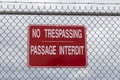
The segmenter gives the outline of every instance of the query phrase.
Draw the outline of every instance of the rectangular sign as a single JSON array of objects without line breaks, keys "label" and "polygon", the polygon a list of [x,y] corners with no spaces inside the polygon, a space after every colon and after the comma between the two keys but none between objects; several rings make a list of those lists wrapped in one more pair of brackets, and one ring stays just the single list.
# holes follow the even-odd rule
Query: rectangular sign
[{"label": "rectangular sign", "polygon": [[28,41],[28,65],[31,67],[53,67],[57,66],[68,67],[86,67],[87,62],[86,59],[87,58],[86,51],[86,30],[84,26],[56,26],[38,25],[31,25],[30,27],[29,25],[28,36],[29,34]]}]

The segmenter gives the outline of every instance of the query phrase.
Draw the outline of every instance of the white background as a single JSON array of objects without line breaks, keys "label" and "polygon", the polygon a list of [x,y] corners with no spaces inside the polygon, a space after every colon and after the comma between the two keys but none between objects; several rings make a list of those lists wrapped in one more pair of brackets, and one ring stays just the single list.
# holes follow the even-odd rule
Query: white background
[{"label": "white background", "polygon": [[120,3],[120,0],[0,0],[1,1],[13,2],[17,2],[15,1],[20,2],[68,2],[71,3],[69,2],[73,3],[75,2],[76,3]]}]

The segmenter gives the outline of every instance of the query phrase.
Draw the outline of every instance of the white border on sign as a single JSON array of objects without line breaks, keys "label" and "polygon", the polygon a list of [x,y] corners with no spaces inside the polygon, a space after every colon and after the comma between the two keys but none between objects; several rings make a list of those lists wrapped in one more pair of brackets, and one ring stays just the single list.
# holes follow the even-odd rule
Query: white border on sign
[{"label": "white border on sign", "polygon": [[86,68],[88,64],[87,57],[87,46],[86,42],[87,44],[86,40],[87,42],[86,37],[87,39],[86,31],[86,27],[83,25],[73,25],[71,26],[73,27],[79,27],[80,26],[84,28],[85,36],[85,47],[86,45],[85,50],[86,62],[85,66],[58,66],[60,65],[56,66],[58,65],[54,66],[30,66],[29,61],[29,30],[30,26],[70,26],[72,25],[45,25],[38,24],[40,25],[36,24],[38,25],[32,24],[30,24],[27,29],[27,64],[29,68]]}]

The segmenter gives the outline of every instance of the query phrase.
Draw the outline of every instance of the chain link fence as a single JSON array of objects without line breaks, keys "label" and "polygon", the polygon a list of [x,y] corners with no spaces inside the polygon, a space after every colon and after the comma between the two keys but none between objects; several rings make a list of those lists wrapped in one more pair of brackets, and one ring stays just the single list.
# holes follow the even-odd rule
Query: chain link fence
[{"label": "chain link fence", "polygon": [[[0,5],[0,80],[120,80],[120,8],[119,4],[111,4],[79,3],[22,3],[24,2],[16,3],[18,2],[11,3],[5,2],[1,2]],[[87,31],[87,50],[88,64],[86,68],[29,68],[27,65],[27,32],[28,26],[31,24],[35,24],[56,25],[83,25],[86,27]]]}]

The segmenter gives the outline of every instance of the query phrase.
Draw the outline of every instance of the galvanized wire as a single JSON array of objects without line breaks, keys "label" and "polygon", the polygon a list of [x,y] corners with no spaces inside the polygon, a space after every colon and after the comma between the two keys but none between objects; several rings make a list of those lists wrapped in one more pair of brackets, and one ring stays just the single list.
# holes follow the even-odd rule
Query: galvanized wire
[{"label": "galvanized wire", "polygon": [[[66,7],[66,4],[58,3],[57,4],[53,3],[54,4],[46,3],[0,3],[0,80],[53,80],[102,80],[100,79],[107,80],[119,80],[120,78],[120,14],[119,16],[120,10],[120,6],[115,4],[111,4],[107,5],[102,4],[96,5],[98,4],[90,4],[90,3],[85,5],[81,4],[67,4],[68,7]],[[87,31],[87,48],[88,66],[85,68],[29,68],[27,65],[27,32],[28,26],[31,24],[60,25],[83,25],[86,27]],[[57,12],[60,15],[56,15]],[[91,13],[96,13],[97,15],[93,14]],[[48,14],[51,13],[53,14]]]}]

